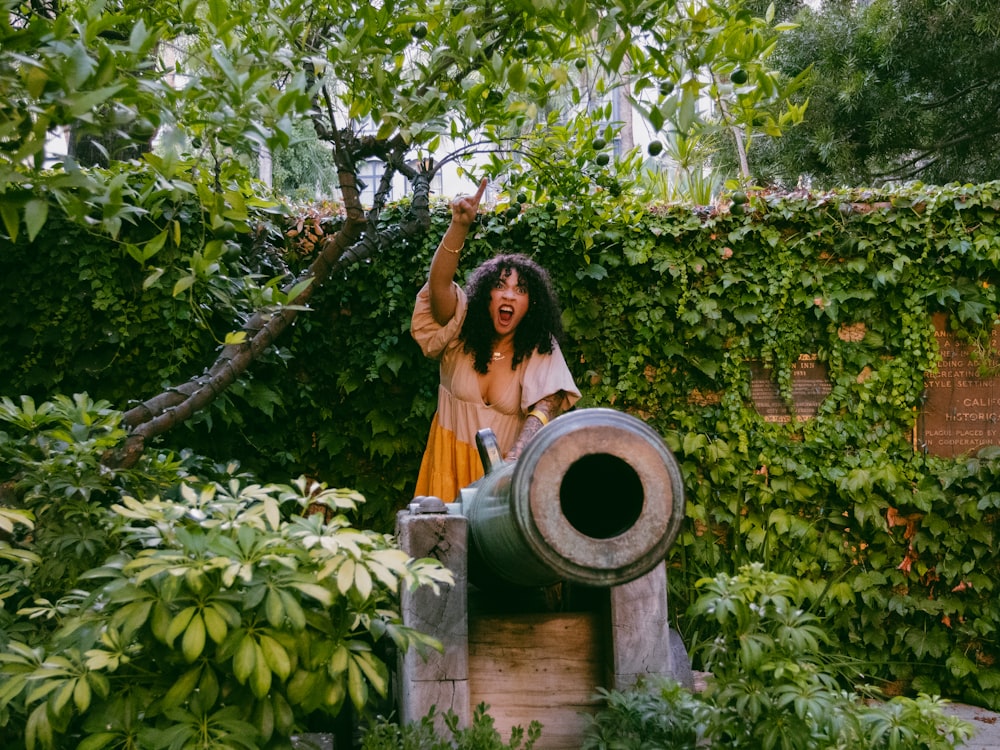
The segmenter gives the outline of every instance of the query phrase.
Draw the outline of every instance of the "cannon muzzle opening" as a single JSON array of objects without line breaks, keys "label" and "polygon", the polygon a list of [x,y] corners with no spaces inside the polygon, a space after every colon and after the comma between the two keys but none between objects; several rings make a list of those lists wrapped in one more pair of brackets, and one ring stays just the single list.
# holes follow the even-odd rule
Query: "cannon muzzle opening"
[{"label": "cannon muzzle opening", "polygon": [[659,435],[638,418],[610,409],[584,409],[564,414],[539,432],[516,463],[504,463],[484,442],[493,437],[487,430],[479,437],[487,476],[462,491],[462,511],[469,520],[472,548],[492,574],[508,583],[524,586],[548,585],[562,579],[590,586],[614,586],[639,577],[663,560],[678,533],[685,511],[680,469]]},{"label": "cannon muzzle opening", "polygon": [[566,472],[560,486],[560,508],[570,525],[585,536],[597,539],[609,539],[624,533],[636,523],[641,515],[644,495],[642,484],[638,474],[628,462],[614,455],[601,453],[583,456],[572,464]]}]

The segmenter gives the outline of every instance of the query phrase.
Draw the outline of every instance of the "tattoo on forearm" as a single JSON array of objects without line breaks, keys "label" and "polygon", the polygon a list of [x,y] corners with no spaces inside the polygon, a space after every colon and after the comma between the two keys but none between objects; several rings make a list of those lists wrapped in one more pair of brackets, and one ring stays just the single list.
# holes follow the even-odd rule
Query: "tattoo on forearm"
[{"label": "tattoo on forearm", "polygon": [[[513,461],[518,457],[523,449],[534,436],[544,426],[542,421],[533,416],[528,416],[512,448],[507,455],[507,461]],[[529,411],[538,412],[545,415],[546,419],[550,421],[558,416],[562,411],[562,405],[564,401],[564,393],[560,391],[538,401]]]},{"label": "tattoo on forearm", "polygon": [[561,413],[564,400],[564,393],[560,391],[542,399],[533,406],[531,411],[537,411],[543,413],[550,422]]}]

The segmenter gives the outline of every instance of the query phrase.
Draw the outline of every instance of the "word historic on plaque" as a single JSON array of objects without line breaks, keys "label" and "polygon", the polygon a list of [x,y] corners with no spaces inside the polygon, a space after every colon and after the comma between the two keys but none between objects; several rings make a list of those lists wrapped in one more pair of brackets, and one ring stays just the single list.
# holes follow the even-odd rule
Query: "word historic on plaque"
[{"label": "word historic on plaque", "polygon": [[[931,454],[944,457],[949,457],[973,452],[986,445],[1000,445],[1000,376],[983,377],[980,373],[980,363],[974,360],[968,346],[949,331],[947,317],[942,314],[934,315],[935,334],[941,356],[937,372],[925,374],[925,399],[921,414],[921,438],[924,449]],[[993,329],[991,340],[993,353],[989,361],[996,363],[996,352],[1000,350],[1000,325]]]},{"label": "word historic on plaque", "polygon": [[[791,365],[791,374],[790,393],[796,421],[802,421],[815,417],[822,402],[830,393],[832,388],[829,382],[825,363],[818,361],[815,355],[804,355]],[[749,363],[751,371],[751,398],[756,410],[766,422],[785,423],[792,423],[793,417],[774,380],[772,370],[761,363],[755,361]]]}]

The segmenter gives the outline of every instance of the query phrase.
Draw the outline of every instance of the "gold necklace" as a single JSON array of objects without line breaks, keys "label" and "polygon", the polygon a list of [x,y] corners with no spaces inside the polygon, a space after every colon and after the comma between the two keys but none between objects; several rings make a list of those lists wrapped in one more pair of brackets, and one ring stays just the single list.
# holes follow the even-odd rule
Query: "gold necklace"
[{"label": "gold necklace", "polygon": [[501,360],[505,358],[506,354],[502,352],[498,351],[494,351],[492,354],[491,361],[496,362]]}]

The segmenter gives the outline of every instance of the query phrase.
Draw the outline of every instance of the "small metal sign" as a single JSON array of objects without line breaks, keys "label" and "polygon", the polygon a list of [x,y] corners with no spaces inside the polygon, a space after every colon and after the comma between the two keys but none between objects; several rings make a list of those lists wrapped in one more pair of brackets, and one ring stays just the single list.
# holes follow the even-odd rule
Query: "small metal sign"
[{"label": "small metal sign", "polygon": [[757,411],[766,422],[789,423],[793,421],[803,421],[815,417],[822,403],[832,390],[825,363],[819,361],[815,355],[803,354],[791,366],[790,393],[794,416],[782,397],[773,376],[772,370],[758,361],[750,362],[751,374],[751,398]]}]

